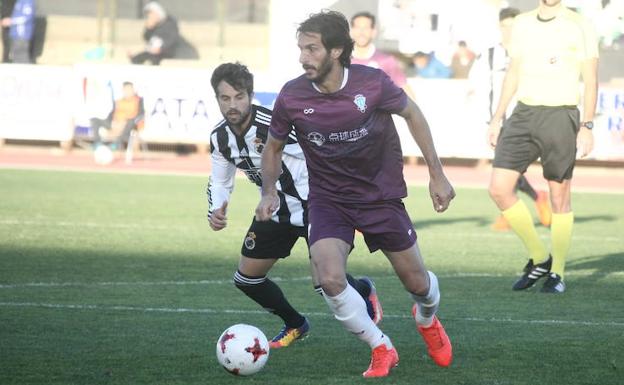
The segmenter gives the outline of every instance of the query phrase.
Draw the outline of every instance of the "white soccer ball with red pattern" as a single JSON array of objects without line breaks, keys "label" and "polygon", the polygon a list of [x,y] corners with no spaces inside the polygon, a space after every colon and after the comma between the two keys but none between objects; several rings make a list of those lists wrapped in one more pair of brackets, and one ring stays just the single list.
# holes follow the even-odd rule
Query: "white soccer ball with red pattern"
[{"label": "white soccer ball with red pattern", "polygon": [[268,360],[270,348],[266,337],[262,331],[253,326],[245,324],[236,324],[226,329],[219,338],[216,347],[216,353],[219,363],[229,372],[235,375],[241,375],[246,376],[254,374],[260,371],[264,366]]}]

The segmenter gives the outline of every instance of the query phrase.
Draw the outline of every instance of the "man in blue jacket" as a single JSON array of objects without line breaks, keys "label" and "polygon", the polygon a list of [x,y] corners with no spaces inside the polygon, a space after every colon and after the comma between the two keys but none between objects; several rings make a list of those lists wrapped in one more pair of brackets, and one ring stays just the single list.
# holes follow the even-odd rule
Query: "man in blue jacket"
[{"label": "man in blue jacket", "polygon": [[2,27],[10,27],[10,49],[9,58],[12,63],[31,63],[30,46],[34,31],[35,11],[35,0],[17,0],[15,4],[10,18],[6,18],[2,19]]}]

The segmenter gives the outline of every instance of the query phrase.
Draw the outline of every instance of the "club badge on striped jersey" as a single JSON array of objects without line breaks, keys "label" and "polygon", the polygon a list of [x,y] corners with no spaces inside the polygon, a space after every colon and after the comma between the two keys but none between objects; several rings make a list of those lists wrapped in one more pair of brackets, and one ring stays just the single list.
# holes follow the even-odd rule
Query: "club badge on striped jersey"
[{"label": "club badge on striped jersey", "polygon": [[246,249],[251,250],[253,250],[254,249],[256,244],[255,240],[256,236],[254,232],[249,232],[246,237],[244,241],[244,245]]},{"label": "club badge on striped jersey", "polygon": [[359,111],[363,113],[365,112],[367,107],[366,102],[366,98],[364,95],[360,94],[359,94],[357,95],[356,95],[353,101],[354,103],[357,107]]},{"label": "club badge on striped jersey", "polygon": [[263,150],[265,145],[264,144],[260,138],[256,137],[253,142],[255,152],[259,154],[261,154]]}]

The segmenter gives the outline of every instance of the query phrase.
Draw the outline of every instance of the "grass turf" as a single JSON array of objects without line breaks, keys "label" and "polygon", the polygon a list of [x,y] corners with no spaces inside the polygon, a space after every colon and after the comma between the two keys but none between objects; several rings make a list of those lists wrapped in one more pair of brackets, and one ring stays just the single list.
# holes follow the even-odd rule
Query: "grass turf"
[{"label": "grass turf", "polygon": [[[312,325],[311,336],[289,348],[273,351],[263,372],[244,380],[227,374],[216,362],[214,351],[219,334],[232,323],[247,322],[262,328],[270,339],[281,327],[280,320],[260,309],[230,283],[258,195],[256,188],[239,179],[229,209],[229,228],[213,233],[206,223],[205,178],[194,177],[36,171],[0,170],[0,384],[231,384],[239,382],[281,384],[364,384],[361,374],[368,364],[370,350],[332,319],[323,300],[312,291],[306,250],[301,240],[291,256],[271,271],[295,308],[308,315]],[[492,232],[489,227],[497,212],[484,189],[461,189],[447,214],[434,213],[425,188],[412,186],[406,204],[415,224],[426,263],[439,276],[443,297],[439,314],[454,344],[455,359],[450,369],[437,368],[430,359],[410,317],[410,300],[381,253],[369,254],[360,237],[349,260],[350,273],[370,276],[376,281],[386,316],[381,326],[397,346],[401,361],[390,377],[378,381],[388,384],[620,384],[624,375],[624,290],[624,200],[617,194],[574,194],[575,231],[567,267],[567,292],[560,296],[543,295],[534,290],[517,294],[509,289],[526,259],[522,245],[513,234]],[[548,229],[537,228],[548,243]]]}]

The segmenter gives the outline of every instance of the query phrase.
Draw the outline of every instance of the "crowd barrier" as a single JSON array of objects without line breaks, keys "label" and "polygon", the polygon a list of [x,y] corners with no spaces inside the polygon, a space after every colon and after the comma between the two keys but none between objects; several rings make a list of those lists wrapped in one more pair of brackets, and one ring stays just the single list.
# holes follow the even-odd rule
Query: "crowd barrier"
[{"label": "crowd barrier", "polygon": [[[143,99],[146,113],[145,126],[141,134],[142,140],[149,142],[207,145],[212,128],[222,119],[210,82],[211,69],[181,68],[166,68],[146,66],[90,64],[79,64],[69,67],[22,65],[0,65],[0,139],[57,141],[70,142],[78,129],[88,127],[91,117],[105,118],[111,110],[115,99],[120,96],[123,81],[131,81]],[[483,103],[467,81],[418,79],[408,79],[416,101],[429,121],[438,153],[442,157],[490,159],[493,151],[486,145],[486,120]],[[595,122],[595,149],[589,158],[600,160],[624,160],[624,85],[604,85],[599,88],[598,113]],[[255,102],[271,108],[284,80],[269,73],[255,73]],[[396,123],[405,156],[421,156],[403,120],[397,117]]]}]

